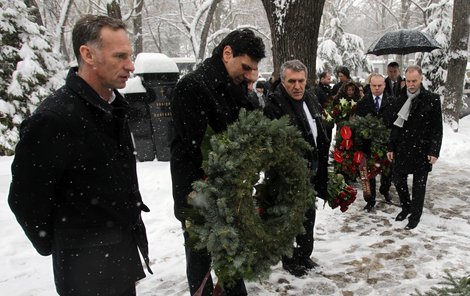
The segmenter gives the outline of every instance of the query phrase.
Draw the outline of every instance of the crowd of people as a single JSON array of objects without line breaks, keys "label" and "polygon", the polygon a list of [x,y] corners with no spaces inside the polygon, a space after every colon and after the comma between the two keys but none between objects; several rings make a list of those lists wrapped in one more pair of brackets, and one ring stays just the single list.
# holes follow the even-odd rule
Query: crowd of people
[{"label": "crowd of people", "polygon": [[[145,276],[143,265],[150,271],[146,232],[140,213],[149,211],[139,192],[132,141],[127,122],[128,103],[116,90],[124,87],[134,68],[132,61],[132,47],[123,22],[109,17],[87,15],[78,21],[73,30],[73,48],[79,66],[70,69],[65,85],[44,101],[31,117],[24,121],[12,168],[12,180],[8,203],[33,246],[42,255],[52,255],[55,283],[59,295],[136,295],[135,282]],[[328,163],[333,126],[325,122],[323,114],[327,105],[341,99],[357,102],[356,117],[371,114],[382,118],[391,131],[387,156],[393,164],[392,176],[382,176],[379,191],[388,202],[392,199],[388,189],[394,183],[398,193],[402,209],[395,220],[408,219],[407,229],[413,229],[418,225],[422,212],[428,173],[438,158],[442,137],[442,122],[439,96],[428,91],[422,85],[422,72],[418,66],[409,66],[402,81],[397,63],[389,63],[387,79],[379,74],[370,74],[368,85],[362,87],[353,82],[346,67],[337,67],[338,83],[331,87],[331,73],[321,72],[317,86],[308,86],[309,74],[302,61],[294,59],[285,62],[278,73],[265,83],[258,81],[258,64],[265,56],[265,46],[261,38],[248,28],[230,32],[195,71],[184,76],[176,85],[171,101],[174,135],[171,145],[171,169],[175,217],[180,221],[185,240],[186,269],[190,295],[213,295],[214,285],[211,276],[211,254],[206,250],[194,250],[188,242],[187,221],[191,208],[187,201],[193,182],[203,178],[201,143],[209,127],[215,133],[222,133],[237,119],[241,107],[250,110],[260,109],[270,119],[287,115],[312,149],[305,156],[312,174],[310,181],[320,198],[327,199]],[[305,213],[304,233],[296,237],[293,255],[280,258],[284,269],[295,276],[303,276],[318,265],[311,258],[314,241],[315,207],[311,206]],[[232,286],[222,287],[224,295],[248,295],[241,277]],[[370,179],[373,194],[364,209],[371,212],[376,204],[376,180]],[[407,177],[413,175],[412,195],[408,191]]]}]

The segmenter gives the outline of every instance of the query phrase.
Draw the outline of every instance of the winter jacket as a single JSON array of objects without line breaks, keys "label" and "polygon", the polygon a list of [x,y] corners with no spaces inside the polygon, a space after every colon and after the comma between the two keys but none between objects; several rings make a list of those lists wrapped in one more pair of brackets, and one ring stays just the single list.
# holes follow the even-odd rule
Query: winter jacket
[{"label": "winter jacket", "polygon": [[330,85],[322,84],[324,83],[320,83],[315,87],[314,91],[317,97],[320,104],[321,104],[322,108],[325,108],[327,105],[331,96],[332,89],[331,89]]},{"label": "winter jacket", "polygon": [[65,295],[115,295],[127,289],[138,280],[145,277],[138,251],[138,246],[148,264],[148,249],[145,228],[141,218],[141,210],[148,211],[141,198],[138,187],[135,160],[131,138],[127,122],[127,103],[116,91],[116,99],[109,105],[82,79],[76,74],[77,68],[72,68],[67,77],[65,86],[41,103],[33,115],[22,123],[20,137],[12,167],[12,180],[9,197],[9,204],[19,223],[38,252],[42,255],[52,254],[55,279],[58,294]]},{"label": "winter jacket", "polygon": [[196,180],[202,179],[204,175],[202,164],[203,157],[201,150],[201,146],[209,126],[216,133],[220,133],[226,130],[229,125],[238,119],[239,111],[242,107],[252,111],[253,107],[246,98],[247,90],[246,85],[236,85],[232,83],[226,70],[221,57],[214,56],[205,60],[198,69],[184,76],[177,84],[174,90],[171,102],[174,132],[174,137],[171,144],[171,157],[170,161],[172,180],[175,217],[182,222],[189,216],[187,211],[190,207],[187,202],[187,196],[192,190],[191,184]]},{"label": "winter jacket", "polygon": [[[442,124],[441,103],[438,95],[430,92],[421,87],[420,93],[412,102],[409,116],[402,128],[393,125],[388,150],[394,153],[394,172],[401,174],[408,174],[423,170],[431,171],[432,167],[427,158],[428,155],[439,157],[442,140],[443,128]],[[407,95],[406,88],[403,88],[400,96],[393,106],[393,121],[397,119],[397,114],[407,99]]]},{"label": "winter jacket", "polygon": [[[364,117],[370,114],[383,120],[384,124],[389,129],[393,123],[391,117],[393,116],[391,110],[392,104],[395,100],[395,98],[384,93],[382,97],[382,100],[378,114],[376,111],[375,104],[375,97],[371,93],[367,93],[362,99],[358,101],[356,109],[356,116]],[[362,151],[369,155],[371,154],[371,139],[364,139],[362,149]]]},{"label": "winter jacket", "polygon": [[383,121],[387,128],[391,128],[393,122],[391,117],[393,116],[391,108],[393,103],[395,102],[396,98],[385,93],[383,94],[382,101],[380,106],[379,113],[376,112],[375,105],[375,97],[371,93],[367,93],[364,97],[357,102],[356,111],[356,115],[359,116],[364,117],[369,114],[383,119]]},{"label": "winter jacket", "polygon": [[314,142],[310,127],[301,117],[298,110],[304,110],[294,104],[302,105],[302,101],[296,101],[290,97],[282,84],[279,84],[275,92],[269,96],[264,112],[267,117],[273,119],[278,119],[285,115],[288,115],[293,125],[297,127],[302,134],[303,138],[312,146],[313,150],[309,151],[305,156],[311,167],[318,167],[312,180],[311,179],[320,198],[326,198],[327,183],[328,179],[327,172],[327,168],[329,145],[329,140],[322,122],[321,111],[321,107],[317,99],[311,91],[306,91],[303,98],[303,102],[305,102],[312,116],[315,120],[317,127],[317,144]]}]

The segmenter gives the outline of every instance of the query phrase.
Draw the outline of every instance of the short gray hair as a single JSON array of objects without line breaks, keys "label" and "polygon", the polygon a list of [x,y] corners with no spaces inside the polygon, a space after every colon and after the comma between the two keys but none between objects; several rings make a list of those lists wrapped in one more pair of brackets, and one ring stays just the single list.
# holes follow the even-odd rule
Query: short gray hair
[{"label": "short gray hair", "polygon": [[300,72],[304,71],[305,73],[306,79],[308,76],[308,72],[307,68],[300,60],[294,59],[295,60],[290,60],[285,62],[281,65],[280,74],[281,81],[284,81],[285,76],[284,74],[285,70],[289,69],[295,72]]},{"label": "short gray hair", "polygon": [[420,66],[416,65],[411,65],[407,67],[405,71],[405,75],[408,72],[413,71],[417,71],[421,76],[422,74],[422,70]]}]

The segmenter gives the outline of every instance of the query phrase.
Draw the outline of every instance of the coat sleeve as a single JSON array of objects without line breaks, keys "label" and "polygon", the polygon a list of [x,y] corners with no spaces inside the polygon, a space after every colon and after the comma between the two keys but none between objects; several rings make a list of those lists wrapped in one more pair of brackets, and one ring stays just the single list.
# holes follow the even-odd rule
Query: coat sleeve
[{"label": "coat sleeve", "polygon": [[36,114],[22,123],[19,142],[16,147],[15,156],[12,166],[12,180],[8,200],[11,209],[15,215],[17,220],[40,255],[50,255],[52,251],[52,238],[53,234],[52,215],[57,202],[56,190],[67,162],[67,151],[71,150],[67,145],[67,135],[64,124],[55,116],[51,114]]},{"label": "coat sleeve", "polygon": [[433,95],[433,99],[431,112],[430,127],[429,132],[430,130],[430,148],[428,152],[428,155],[439,157],[442,142],[443,132],[442,116],[441,105],[440,99],[438,95]]},{"label": "coat sleeve", "polygon": [[204,95],[202,87],[196,87],[200,84],[192,80],[180,80],[179,85],[175,88],[171,104],[174,132],[174,138],[171,145],[171,169],[173,188],[173,194],[175,210],[175,216],[181,221],[185,220],[187,215],[186,210],[189,206],[187,202],[187,196],[192,190],[192,183],[196,180],[203,178],[201,144],[207,129],[209,115],[204,107]]}]

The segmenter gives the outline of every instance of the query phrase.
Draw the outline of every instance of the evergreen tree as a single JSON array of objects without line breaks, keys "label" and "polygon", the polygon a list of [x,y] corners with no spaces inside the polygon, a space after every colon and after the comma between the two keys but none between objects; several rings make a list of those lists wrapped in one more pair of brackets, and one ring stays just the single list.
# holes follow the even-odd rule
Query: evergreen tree
[{"label": "evergreen tree", "polygon": [[423,31],[434,37],[441,47],[442,48],[428,53],[420,53],[416,54],[417,63],[422,67],[423,73],[428,81],[426,86],[429,90],[442,96],[444,90],[447,74],[447,69],[450,58],[452,57],[449,52],[450,39],[452,28],[452,3],[448,0],[442,0],[438,3],[432,4],[426,8],[425,12],[426,18],[429,22]]},{"label": "evergreen tree", "polygon": [[40,26],[33,21],[27,7],[21,0],[0,0],[0,62],[1,66],[0,71],[0,155],[11,155],[19,138],[19,124],[30,115],[42,100],[63,83],[63,71],[65,64],[58,54],[53,53],[49,36],[44,27]]},{"label": "evergreen tree", "polygon": [[319,38],[319,44],[317,54],[319,60],[318,65],[319,65],[318,70],[324,70],[332,72],[338,66],[345,66],[351,71],[356,71],[362,69],[368,71],[372,71],[372,67],[366,58],[365,53],[363,39],[357,35],[345,32],[343,28],[343,23],[346,18],[346,13],[341,11],[341,7],[339,7],[333,3],[330,7],[329,15],[330,17],[329,25],[325,30],[323,37]]}]

